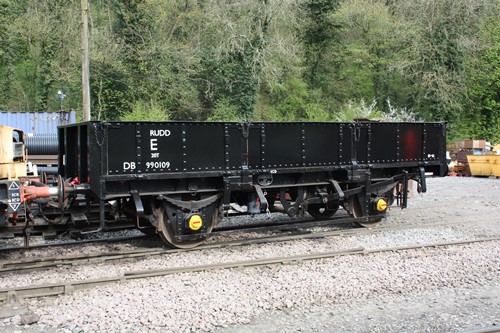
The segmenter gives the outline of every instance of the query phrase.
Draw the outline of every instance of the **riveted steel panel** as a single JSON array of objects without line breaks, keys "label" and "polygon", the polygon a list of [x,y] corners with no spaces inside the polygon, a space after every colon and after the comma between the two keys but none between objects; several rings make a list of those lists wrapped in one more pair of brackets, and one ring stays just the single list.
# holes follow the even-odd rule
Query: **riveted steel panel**
[{"label": "riveted steel panel", "polygon": [[[242,127],[242,131],[241,133],[243,140],[241,147],[242,152],[248,152],[248,154],[244,153],[242,163],[254,169],[263,168],[267,167],[267,157],[266,153],[265,146],[268,140],[266,133],[266,128],[265,124],[261,123],[257,123],[255,124],[251,124],[247,130]],[[248,138],[244,137],[248,134]]]},{"label": "riveted steel panel", "polygon": [[398,127],[396,123],[372,123],[370,126],[369,136],[367,145],[369,146],[368,159],[368,163],[390,163],[397,162],[398,158]]},{"label": "riveted steel panel", "polygon": [[157,123],[140,123],[136,124],[136,145],[140,148],[137,152],[139,164],[138,169],[141,173],[179,172],[183,170],[183,129],[182,125],[178,123],[159,122]]},{"label": "riveted steel panel", "polygon": [[243,163],[243,159],[246,159],[246,139],[243,138],[242,131],[242,124],[226,123],[225,126],[225,146],[226,150],[225,154],[226,162],[226,170],[241,170]]},{"label": "riveted steel panel", "polygon": [[304,123],[303,125],[305,140],[304,145],[306,166],[330,166],[339,164],[339,158],[341,146],[340,137],[339,133],[341,129],[341,124],[335,123]]},{"label": "riveted steel panel", "polygon": [[280,181],[289,180],[285,174],[299,175],[323,173],[321,177],[331,177],[330,171],[335,171],[337,175],[348,175],[347,171],[363,170],[378,169],[378,176],[388,176],[398,168],[423,168],[427,171],[441,174],[446,172],[445,155],[445,123],[253,123],[151,122],[88,122],[60,127],[59,134],[59,170],[64,178],[79,177],[81,181],[89,182],[91,190],[102,198],[110,198],[126,194],[133,189],[148,194],[175,191],[220,190],[224,179],[228,174],[249,186],[252,178],[261,174],[270,175],[270,169],[282,177]]},{"label": "riveted steel panel", "polygon": [[266,156],[264,167],[275,168],[299,167],[304,165],[303,154],[303,138],[302,125],[299,123],[271,123],[266,124],[265,131],[266,140],[263,148]]},{"label": "riveted steel panel", "polygon": [[107,152],[106,156],[107,168],[107,173],[112,174],[137,173],[141,170],[138,162],[136,136],[136,127],[135,123],[123,123],[110,126],[102,133],[107,138]]},{"label": "riveted steel panel", "polygon": [[399,147],[398,160],[403,162],[422,161],[423,157],[423,125],[419,123],[405,124],[407,123],[402,123],[398,125],[399,133]]},{"label": "riveted steel panel", "polygon": [[424,161],[439,161],[444,156],[445,152],[445,140],[444,127],[439,123],[428,123],[424,125],[424,144],[423,142],[424,150]]},{"label": "riveted steel panel", "polygon": [[186,123],[185,128],[185,148],[183,152],[185,155],[185,160],[184,171],[208,171],[212,170],[219,171],[225,169],[225,147],[224,124],[220,123]]}]

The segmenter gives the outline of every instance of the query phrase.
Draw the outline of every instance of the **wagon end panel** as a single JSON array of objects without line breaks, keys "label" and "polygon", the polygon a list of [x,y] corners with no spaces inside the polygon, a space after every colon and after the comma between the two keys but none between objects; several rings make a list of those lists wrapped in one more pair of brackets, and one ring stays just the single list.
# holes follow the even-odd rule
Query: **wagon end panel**
[{"label": "wagon end panel", "polygon": [[93,156],[94,151],[90,150],[96,146],[89,141],[89,128],[91,127],[91,123],[81,123],[79,124],[59,127],[58,132],[59,151],[58,156],[58,173],[66,179],[72,179],[77,178],[83,182],[87,182],[91,177],[90,164],[97,167],[100,167],[100,159]]},{"label": "wagon end panel", "polygon": [[[100,138],[96,144],[106,150],[106,152],[103,157],[105,161],[106,170],[102,170],[102,175],[131,174],[136,173],[140,170],[141,166],[139,162],[141,157],[138,153],[136,127],[135,123],[119,123],[115,124],[108,124],[97,133],[101,134],[95,138]],[[102,146],[106,143],[105,147]]]},{"label": "wagon end panel", "polygon": [[424,141],[423,154],[427,172],[432,172],[434,175],[444,177],[448,171],[446,160],[446,123],[426,123],[424,126]]}]

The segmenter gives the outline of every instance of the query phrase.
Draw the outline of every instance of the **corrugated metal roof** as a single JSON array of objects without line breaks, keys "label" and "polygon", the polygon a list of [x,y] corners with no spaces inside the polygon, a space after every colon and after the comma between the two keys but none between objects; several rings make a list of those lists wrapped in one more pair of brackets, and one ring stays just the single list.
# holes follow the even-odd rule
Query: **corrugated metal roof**
[{"label": "corrugated metal roof", "polygon": [[76,122],[76,110],[71,111],[53,112],[0,112],[0,124],[20,129],[26,133],[47,134],[57,134],[57,126],[71,124]]}]

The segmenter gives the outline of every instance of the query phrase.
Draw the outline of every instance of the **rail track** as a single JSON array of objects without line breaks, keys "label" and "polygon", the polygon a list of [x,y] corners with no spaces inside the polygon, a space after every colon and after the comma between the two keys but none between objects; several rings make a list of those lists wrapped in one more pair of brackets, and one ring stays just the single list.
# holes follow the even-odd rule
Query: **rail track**
[{"label": "rail track", "polygon": [[419,244],[408,246],[392,247],[375,249],[353,248],[344,250],[301,255],[260,259],[194,266],[178,267],[158,270],[142,271],[129,271],[120,276],[99,279],[57,283],[33,286],[16,287],[14,288],[0,289],[0,301],[6,303],[15,301],[18,298],[28,298],[50,296],[55,296],[63,294],[71,294],[76,291],[89,289],[113,283],[123,283],[131,280],[176,274],[192,272],[208,271],[226,269],[240,269],[270,265],[299,264],[304,261],[330,258],[343,256],[356,255],[368,255],[378,253],[404,251],[415,249],[433,248],[471,244],[481,242],[496,241],[500,240],[500,236],[482,239],[466,240],[425,244]]},{"label": "rail track", "polygon": [[[210,237],[214,237],[237,232],[256,232],[269,231],[273,229],[293,229],[300,226],[304,227],[325,226],[339,224],[351,224],[357,221],[361,222],[367,220],[364,218],[352,218],[345,215],[345,214],[334,218],[326,220],[317,221],[307,217],[300,219],[280,219],[280,221],[237,225],[235,226],[225,226],[217,227],[211,232]],[[146,239],[147,235],[141,235],[137,236],[116,237],[93,239],[73,240],[65,242],[56,242],[33,244],[28,247],[24,246],[10,246],[0,248],[0,253],[29,250],[31,249],[60,246],[67,246],[80,245],[88,243],[97,243],[116,242],[139,239]]]},{"label": "rail track", "polygon": [[500,327],[496,326],[493,326],[489,327],[475,328],[470,330],[459,332],[460,333],[496,333],[500,332]]},{"label": "rail track", "polygon": [[[363,223],[364,218],[351,218],[341,214],[332,219],[317,221],[307,217],[300,219],[284,219],[277,222],[272,222],[258,223],[249,225],[216,227],[209,237],[212,238],[233,232],[254,232],[271,231],[273,228],[282,230],[298,228],[306,228],[336,225],[351,225],[358,221]],[[75,246],[90,243],[110,243],[141,239],[146,239],[147,235],[140,235],[136,236],[112,237],[107,238],[89,239],[73,240],[65,242],[55,242],[30,244],[29,247],[23,246],[14,246],[0,247],[0,254],[4,253],[34,249],[61,246]],[[400,212],[410,211],[414,212],[418,211],[431,210],[435,208],[452,207],[456,207],[457,203],[451,203],[428,206],[418,207],[409,207]],[[391,215],[398,218],[401,213],[396,209]]]},{"label": "rail track", "polygon": [[138,240],[142,240],[148,237],[145,235],[136,235],[138,236],[133,236],[111,237],[102,238],[79,240],[74,240],[67,242],[57,242],[43,243],[32,245],[27,248],[24,246],[11,246],[0,248],[0,254],[5,253],[23,251],[35,249],[54,247],[61,246],[74,246],[86,244],[101,243],[114,243],[127,241]]},{"label": "rail track", "polygon": [[[368,233],[376,233],[401,230],[406,230],[424,227],[433,227],[458,225],[470,223],[467,219],[459,221],[431,224],[411,224],[388,226],[380,226],[372,229],[366,228],[362,228],[322,231],[313,231],[304,229],[320,226],[331,225],[326,223],[327,221],[284,225],[286,226],[275,225],[268,227],[262,226],[243,230],[254,232],[258,231],[263,232],[278,229],[284,231],[296,229],[291,234],[256,237],[202,245],[198,247],[190,249],[166,249],[162,247],[145,248],[116,251],[112,253],[99,253],[79,255],[49,257],[15,260],[10,260],[0,261],[0,274],[15,273],[25,273],[59,267],[101,263],[113,261],[136,260],[151,257],[190,251],[196,251],[208,249],[222,248],[276,242],[282,242],[300,239],[315,239],[339,236],[345,236],[360,235]],[[497,219],[493,217],[487,220],[493,221]],[[233,232],[233,228],[225,232]],[[219,232],[218,235],[223,235],[224,232]]]},{"label": "rail track", "polygon": [[[250,225],[244,225],[229,227],[220,227],[216,229],[211,233],[210,237],[215,237],[237,232],[257,232],[270,231],[274,229],[294,229],[300,226],[306,227],[334,225],[335,224],[350,223],[358,219],[348,219],[339,218],[335,219],[320,221],[311,221],[310,219],[292,220],[282,220],[279,222],[254,224]],[[22,246],[11,246],[0,248],[0,253],[7,253],[21,251],[28,251],[34,249],[53,247],[58,247],[75,246],[92,243],[112,243],[133,240],[143,240],[151,238],[145,235],[140,235],[136,236],[131,236],[117,237],[77,240],[73,240],[66,242],[58,242],[44,243],[32,245],[28,247]]]}]

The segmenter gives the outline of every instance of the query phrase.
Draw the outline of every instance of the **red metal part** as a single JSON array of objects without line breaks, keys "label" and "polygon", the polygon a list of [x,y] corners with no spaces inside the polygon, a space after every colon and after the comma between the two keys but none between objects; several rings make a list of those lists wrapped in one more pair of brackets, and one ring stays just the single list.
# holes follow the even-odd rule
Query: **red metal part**
[{"label": "red metal part", "polygon": [[77,177],[76,177],[68,184],[71,185],[80,185],[81,183],[79,178]]},{"label": "red metal part", "polygon": [[47,186],[40,187],[36,186],[21,186],[21,202],[23,202],[33,200],[39,198],[46,198],[50,197],[49,187]]}]

